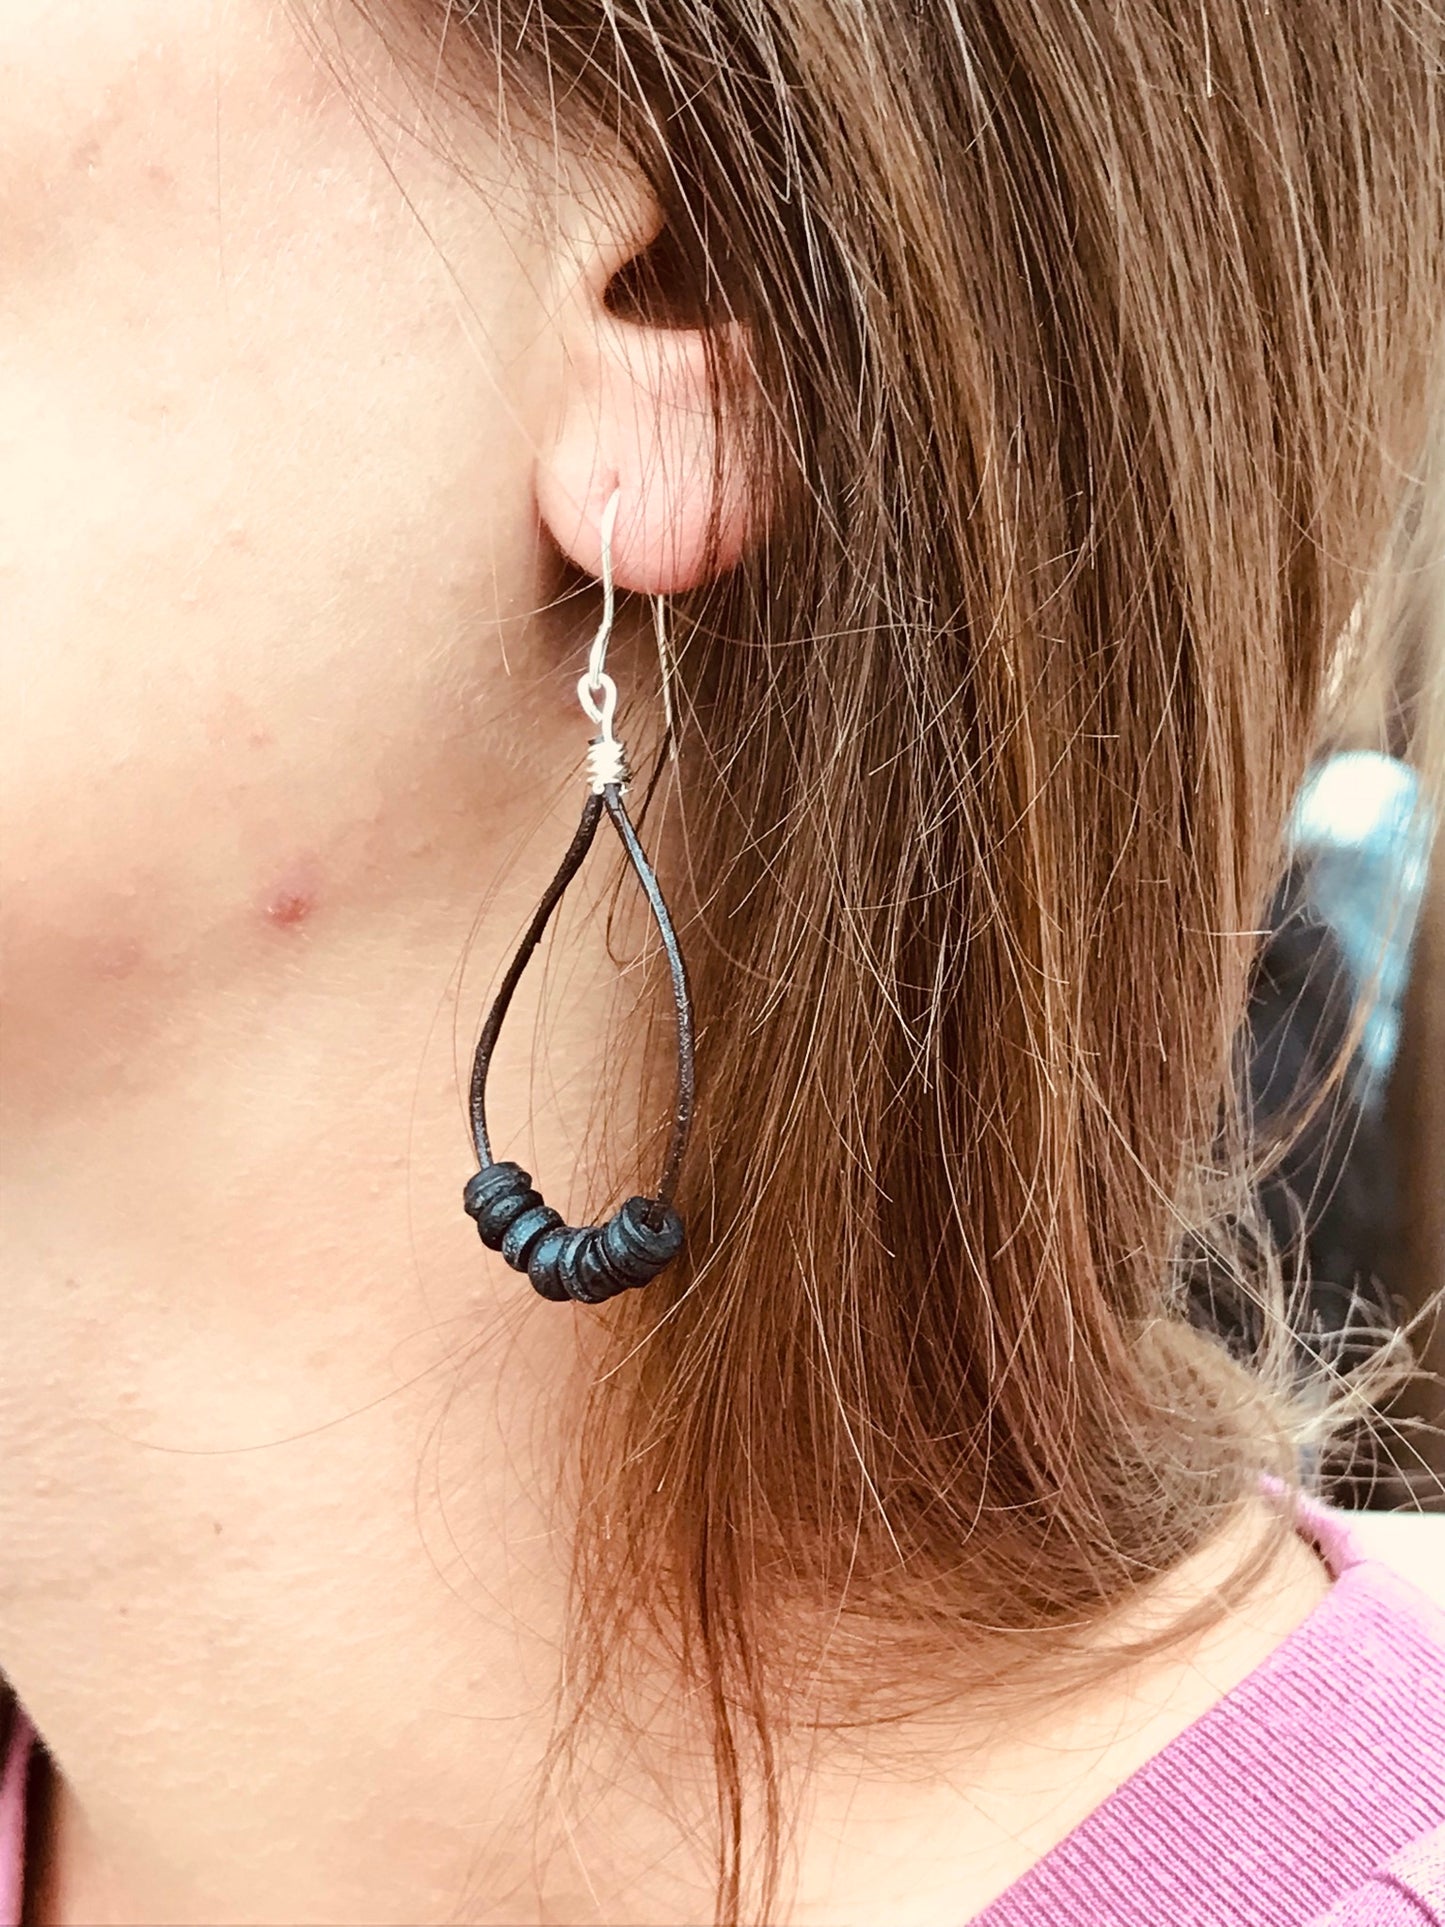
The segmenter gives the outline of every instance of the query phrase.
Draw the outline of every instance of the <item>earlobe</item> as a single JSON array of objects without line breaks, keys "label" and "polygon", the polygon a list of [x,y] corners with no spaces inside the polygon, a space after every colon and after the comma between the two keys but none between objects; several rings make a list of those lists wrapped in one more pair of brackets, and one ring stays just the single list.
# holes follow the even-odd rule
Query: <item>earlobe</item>
[{"label": "earlobe", "polygon": [[612,551],[615,581],[623,589],[661,595],[693,587],[737,563],[748,541],[747,487],[731,438],[724,436],[710,392],[706,338],[701,331],[647,326],[619,319],[603,309],[592,314],[592,339],[568,360],[555,438],[538,458],[535,494],[540,517],[565,555],[590,574],[601,568],[601,513],[614,490],[620,493]]}]

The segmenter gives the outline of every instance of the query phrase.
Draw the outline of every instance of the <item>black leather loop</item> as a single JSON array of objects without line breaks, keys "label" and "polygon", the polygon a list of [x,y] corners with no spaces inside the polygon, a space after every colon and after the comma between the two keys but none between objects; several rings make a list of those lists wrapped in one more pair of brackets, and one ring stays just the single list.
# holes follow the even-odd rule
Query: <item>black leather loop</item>
[{"label": "black leather loop", "polygon": [[[463,1204],[484,1243],[529,1277],[538,1293],[551,1300],[596,1303],[649,1282],[674,1258],[684,1242],[684,1226],[673,1205],[691,1125],[696,1090],[693,1016],[684,962],[666,903],[627,813],[619,784],[587,797],[578,828],[511,961],[484,1024],[474,1058],[470,1098],[471,1123],[480,1167],[464,1187]],[[629,1198],[603,1226],[568,1227],[533,1187],[530,1175],[513,1162],[494,1160],[485,1115],[486,1082],[492,1056],[516,987],[557,906],[588,853],[604,810],[611,820],[656,921],[670,970],[677,1027],[677,1062],[672,1129],[656,1196]]]}]

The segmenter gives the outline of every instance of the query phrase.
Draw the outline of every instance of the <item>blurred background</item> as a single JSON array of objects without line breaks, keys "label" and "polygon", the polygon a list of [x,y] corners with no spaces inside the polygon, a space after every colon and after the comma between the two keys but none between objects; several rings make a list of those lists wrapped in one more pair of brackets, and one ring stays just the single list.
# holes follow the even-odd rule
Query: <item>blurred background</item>
[{"label": "blurred background", "polygon": [[[1358,635],[1358,665],[1342,674],[1337,720],[1296,802],[1288,864],[1258,961],[1241,1069],[1256,1145],[1269,1159],[1257,1196],[1258,1235],[1269,1240],[1284,1262],[1301,1365],[1323,1380],[1345,1423],[1321,1426],[1317,1466],[1332,1499],[1348,1506],[1445,1511],[1445,836],[1434,837],[1445,748],[1439,712],[1445,700],[1445,464],[1439,448],[1397,535],[1398,574]],[[1258,1343],[1248,1304],[1216,1275],[1198,1286],[1198,1314],[1234,1344]],[[1422,773],[1437,772],[1434,794]]]}]

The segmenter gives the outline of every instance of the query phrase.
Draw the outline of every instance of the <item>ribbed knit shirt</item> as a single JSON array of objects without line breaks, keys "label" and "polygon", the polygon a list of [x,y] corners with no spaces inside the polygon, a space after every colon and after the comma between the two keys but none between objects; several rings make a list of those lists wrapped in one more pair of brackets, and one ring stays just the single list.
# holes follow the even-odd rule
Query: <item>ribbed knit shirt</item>
[{"label": "ribbed knit shirt", "polygon": [[[1314,1611],[1261,1665],[1134,1774],[971,1923],[971,1927],[1445,1927],[1445,1618],[1421,1592],[1357,1545],[1345,1516],[1308,1506],[1300,1530],[1319,1547],[1335,1582]],[[23,1887],[25,1784],[35,1731],[21,1716],[0,1773],[0,1927],[19,1927]]]}]

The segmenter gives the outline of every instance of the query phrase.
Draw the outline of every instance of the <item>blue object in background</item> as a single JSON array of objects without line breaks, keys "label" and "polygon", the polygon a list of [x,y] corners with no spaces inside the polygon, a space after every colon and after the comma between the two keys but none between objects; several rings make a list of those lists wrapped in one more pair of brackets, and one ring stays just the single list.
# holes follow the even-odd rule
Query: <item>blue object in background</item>
[{"label": "blue object in background", "polygon": [[1434,823],[1417,774],[1408,764],[1375,751],[1335,753],[1314,767],[1298,795],[1289,826],[1292,855],[1305,874],[1311,907],[1329,926],[1348,965],[1355,993],[1369,1003],[1360,1041],[1357,1099],[1366,1106],[1379,1105],[1396,1055],[1412,945],[1426,879]]}]

